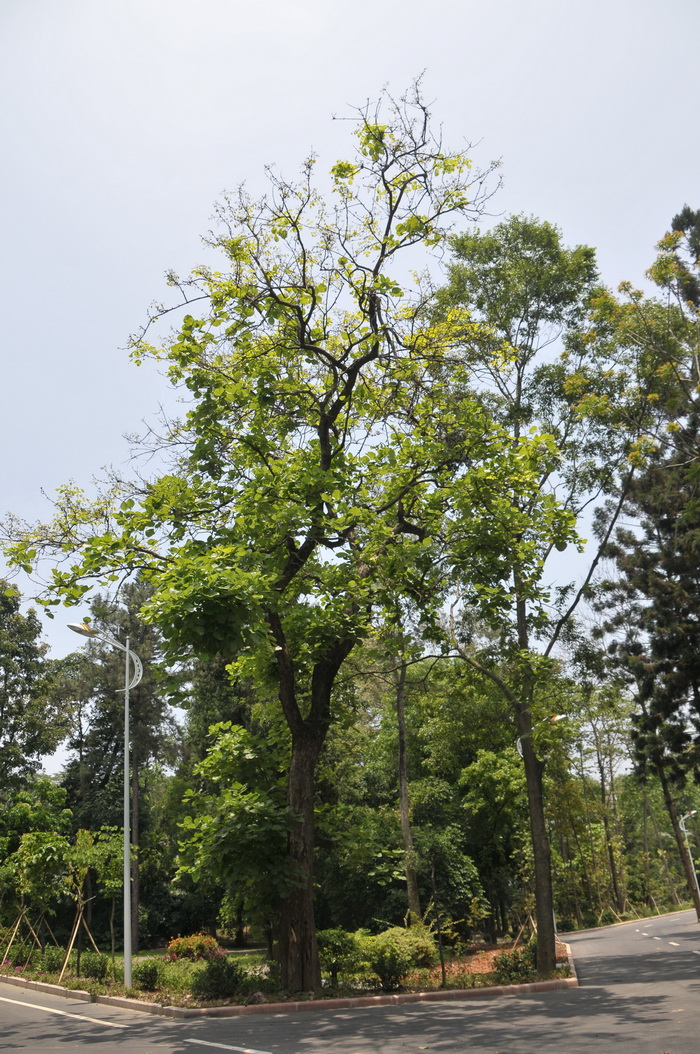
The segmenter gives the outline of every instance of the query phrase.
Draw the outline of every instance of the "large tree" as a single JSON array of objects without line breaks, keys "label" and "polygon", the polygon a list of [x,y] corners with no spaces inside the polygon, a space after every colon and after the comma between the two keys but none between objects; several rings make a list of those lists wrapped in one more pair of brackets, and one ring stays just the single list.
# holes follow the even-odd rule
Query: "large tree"
[{"label": "large tree", "polygon": [[[162,348],[136,340],[135,357],[155,356],[190,399],[186,418],[169,431],[172,471],[133,486],[114,479],[111,490],[90,501],[70,487],[61,491],[53,524],[11,532],[22,537],[9,553],[21,566],[51,552],[58,557],[47,602],[78,602],[91,582],[137,571],[155,590],[144,613],[159,624],[175,649],[238,659],[234,672],[276,691],[291,741],[286,795],[291,825],[286,852],[295,883],[281,905],[278,946],[283,980],[291,989],[313,989],[320,983],[313,913],[314,771],[334,713],[334,681],[345,659],[381,614],[387,596],[419,596],[427,607],[439,603],[437,555],[451,507],[472,515],[471,531],[489,532],[489,543],[473,565],[483,584],[498,583],[519,522],[501,493],[529,493],[548,447],[535,436],[524,436],[516,459],[507,438],[469,393],[468,366],[449,357],[466,321],[459,310],[436,322],[424,310],[431,289],[420,279],[406,290],[401,286],[420,249],[436,250],[444,242],[451,218],[476,215],[482,180],[462,154],[446,153],[431,131],[428,114],[417,91],[398,103],[385,96],[380,106],[357,113],[357,155],[332,169],[333,203],[328,206],[315,187],[313,158],[294,185],[270,173],[270,196],[254,202],[243,192],[222,204],[212,245],[224,255],[223,271],[200,267],[186,280],[172,279],[192,311]],[[553,532],[560,538],[571,534],[571,522],[550,505],[545,512]],[[460,398],[447,389],[462,376]]]}]

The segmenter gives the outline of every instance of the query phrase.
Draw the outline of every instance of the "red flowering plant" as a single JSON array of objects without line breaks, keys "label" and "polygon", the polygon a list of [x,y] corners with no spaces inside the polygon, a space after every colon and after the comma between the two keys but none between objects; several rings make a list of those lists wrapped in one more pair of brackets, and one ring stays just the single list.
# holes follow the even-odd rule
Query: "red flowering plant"
[{"label": "red flowering plant", "polygon": [[201,933],[182,937],[178,936],[170,940],[165,958],[171,961],[182,959],[195,960],[210,960],[227,954],[219,945],[215,937]]}]

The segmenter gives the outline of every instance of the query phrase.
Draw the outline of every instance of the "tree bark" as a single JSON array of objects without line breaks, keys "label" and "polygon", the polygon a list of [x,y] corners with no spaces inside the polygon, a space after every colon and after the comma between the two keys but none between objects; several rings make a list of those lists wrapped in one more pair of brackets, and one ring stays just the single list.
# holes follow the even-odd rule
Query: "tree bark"
[{"label": "tree bark", "polygon": [[396,675],[396,704],[398,731],[398,765],[400,816],[402,835],[404,846],[409,922],[420,921],[421,913],[417,873],[415,863],[415,854],[410,819],[410,808],[408,788],[408,759],[405,714],[405,690],[407,667],[405,659],[401,659]]},{"label": "tree bark", "polygon": [[299,882],[283,901],[281,906],[278,951],[282,985],[290,991],[315,991],[321,988],[321,976],[316,936],[313,897],[315,765],[326,735],[305,730],[300,734],[292,734],[292,754],[289,772],[287,799],[292,821],[288,844],[288,855]]},{"label": "tree bark", "polygon": [[662,787],[664,799],[673,830],[691,898],[693,902],[698,922],[700,922],[700,897],[695,876],[694,865],[687,848],[684,836],[680,826],[677,813],[664,767],[662,764],[657,763],[656,767]]},{"label": "tree bark", "polygon": [[537,969],[540,974],[554,973],[556,962],[553,893],[551,871],[551,855],[545,819],[542,787],[543,763],[536,757],[532,733],[531,713],[529,707],[521,706],[517,712],[518,732],[521,742],[527,788],[531,837],[533,849],[537,934]]}]

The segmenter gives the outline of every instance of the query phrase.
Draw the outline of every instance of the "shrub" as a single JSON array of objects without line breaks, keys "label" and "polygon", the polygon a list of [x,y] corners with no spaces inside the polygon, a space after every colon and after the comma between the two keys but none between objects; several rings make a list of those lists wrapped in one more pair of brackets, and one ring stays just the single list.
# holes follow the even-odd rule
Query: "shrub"
[{"label": "shrub", "polygon": [[66,955],[66,949],[55,946],[47,945],[44,949],[42,960],[42,968],[45,972],[49,973],[60,972]]},{"label": "shrub", "polygon": [[528,981],[536,971],[536,941],[531,941],[530,943],[521,947],[499,953],[494,959],[493,964],[496,977],[499,983],[510,984]]},{"label": "shrub", "polygon": [[107,956],[93,952],[86,951],[81,954],[81,970],[85,977],[102,980],[106,977],[109,966],[109,961]]},{"label": "shrub", "polygon": [[204,967],[196,972],[192,977],[190,986],[192,994],[198,999],[224,999],[234,995],[240,986],[244,978],[243,972],[235,960],[227,956],[221,956],[208,961]]},{"label": "shrub", "polygon": [[365,947],[370,967],[377,975],[383,990],[391,990],[399,987],[414,965],[410,940],[406,940],[406,931],[399,927],[394,927],[377,936],[367,939]]},{"label": "shrub", "polygon": [[[428,927],[422,923],[417,923],[405,929],[395,928],[398,932],[405,934],[403,939],[411,953],[413,964],[418,967],[431,967],[436,963],[438,956],[438,951],[436,943]],[[393,932],[392,929],[385,932]]]},{"label": "shrub", "polygon": [[217,940],[212,936],[200,933],[189,936],[173,938],[169,943],[167,953],[168,957],[174,960],[183,958],[193,960],[211,959],[222,954],[223,950],[219,946]]},{"label": "shrub", "polygon": [[320,959],[322,967],[330,973],[333,985],[338,985],[338,976],[351,974],[359,970],[362,960],[362,952],[357,936],[342,929],[338,928],[318,931],[317,935]]},{"label": "shrub", "polygon": [[151,992],[155,991],[158,987],[163,973],[161,960],[153,958],[148,958],[134,963],[132,971],[132,978],[136,986],[143,990]]}]

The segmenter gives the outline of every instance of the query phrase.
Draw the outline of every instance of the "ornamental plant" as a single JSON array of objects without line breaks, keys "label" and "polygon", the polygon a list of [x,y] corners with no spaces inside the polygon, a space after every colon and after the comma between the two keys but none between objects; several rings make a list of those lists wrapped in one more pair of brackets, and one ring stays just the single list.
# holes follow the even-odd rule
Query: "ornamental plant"
[{"label": "ornamental plant", "polygon": [[169,943],[166,958],[173,962],[179,959],[197,960],[212,959],[225,953],[214,937],[201,933],[187,936],[172,938]]}]

